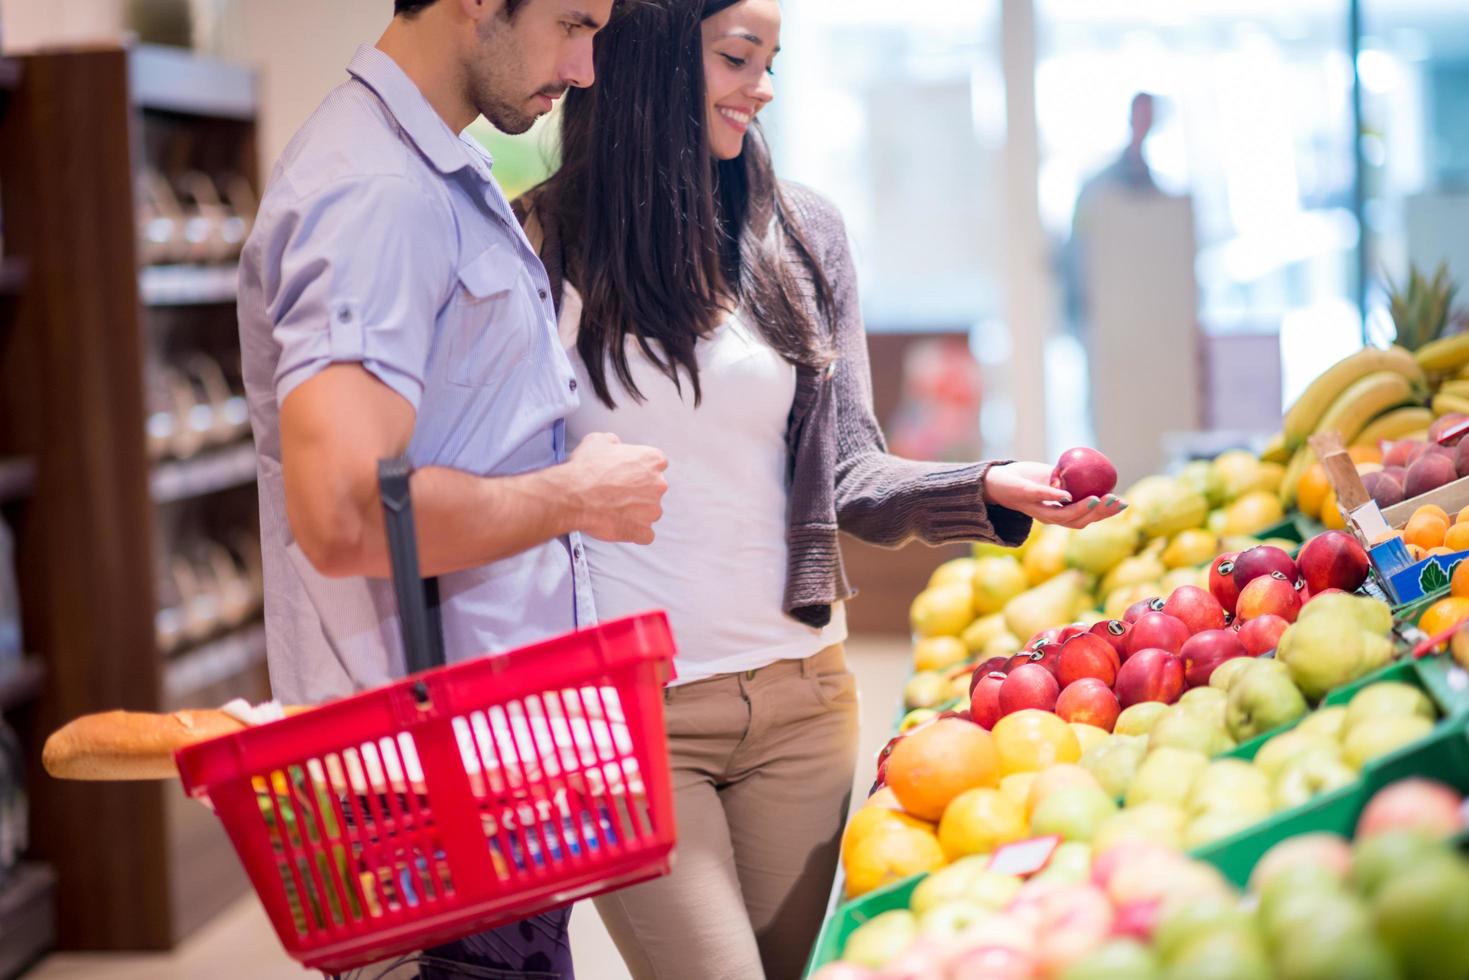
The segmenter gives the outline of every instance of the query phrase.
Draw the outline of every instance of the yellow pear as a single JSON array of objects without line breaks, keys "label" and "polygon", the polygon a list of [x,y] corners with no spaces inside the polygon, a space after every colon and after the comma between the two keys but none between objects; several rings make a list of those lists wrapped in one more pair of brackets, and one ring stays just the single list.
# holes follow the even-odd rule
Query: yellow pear
[{"label": "yellow pear", "polygon": [[934,570],[927,584],[928,589],[944,585],[972,581],[977,561],[973,558],[965,558],[961,557],[943,563]]},{"label": "yellow pear", "polygon": [[1001,611],[1009,601],[1025,591],[1030,585],[1026,572],[1019,562],[1007,557],[989,557],[974,560],[972,582],[975,610],[978,615],[987,616]]},{"label": "yellow pear", "polygon": [[999,612],[976,619],[959,635],[970,652],[974,653],[984,649],[994,638],[1008,633],[1003,612]]},{"label": "yellow pear", "polygon": [[1223,535],[1247,535],[1259,533],[1281,522],[1284,517],[1283,509],[1275,493],[1257,489],[1238,497],[1227,509]]},{"label": "yellow pear", "polygon": [[1106,519],[1084,527],[1070,537],[1065,555],[1068,566],[1096,575],[1104,575],[1125,559],[1132,556],[1138,549],[1140,542],[1138,529],[1130,523],[1111,519]]},{"label": "yellow pear", "polygon": [[1218,537],[1208,530],[1197,528],[1182,530],[1170,540],[1160,556],[1164,564],[1169,569],[1194,567],[1207,563],[1220,554]]},{"label": "yellow pear", "polygon": [[1084,594],[1084,576],[1077,570],[1066,571],[1018,596],[1007,605],[1004,614],[1011,633],[1025,641],[1043,630],[1069,623],[1075,611],[1078,597]]},{"label": "yellow pear", "polygon": [[1162,561],[1151,555],[1139,555],[1124,560],[1109,572],[1102,582],[1101,591],[1104,595],[1108,595],[1120,588],[1144,582],[1156,582],[1166,574],[1167,570]]},{"label": "yellow pear", "polygon": [[910,621],[913,631],[920,637],[939,636],[958,636],[975,618],[973,588],[968,584],[950,584],[926,590],[916,597],[910,608]]},{"label": "yellow pear", "polygon": [[1072,531],[1066,528],[1054,526],[1045,526],[1038,537],[1028,547],[1022,559],[1022,564],[1030,584],[1035,586],[1054,578],[1066,569],[1065,555]]}]

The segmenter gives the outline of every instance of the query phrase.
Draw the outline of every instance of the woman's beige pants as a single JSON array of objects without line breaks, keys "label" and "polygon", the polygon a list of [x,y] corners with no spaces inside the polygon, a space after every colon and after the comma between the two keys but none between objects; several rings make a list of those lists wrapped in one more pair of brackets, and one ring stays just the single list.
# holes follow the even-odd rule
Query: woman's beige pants
[{"label": "woman's beige pants", "polygon": [[781,661],[758,670],[718,676],[666,690],[665,705],[674,788],[678,841],[671,875],[596,899],[597,910],[636,980],[782,980],[799,977],[826,910],[854,772],[858,722],[856,685],[839,644],[802,661]]}]

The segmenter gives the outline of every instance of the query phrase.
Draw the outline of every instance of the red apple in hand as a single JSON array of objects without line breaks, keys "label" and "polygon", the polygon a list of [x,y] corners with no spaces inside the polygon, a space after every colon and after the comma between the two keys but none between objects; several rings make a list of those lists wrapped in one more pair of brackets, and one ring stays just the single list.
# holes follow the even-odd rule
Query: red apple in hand
[{"label": "red apple in hand", "polygon": [[1185,687],[1185,672],[1182,658],[1166,649],[1148,648],[1139,650],[1132,654],[1119,670],[1114,689],[1123,708],[1146,701],[1156,701],[1171,704],[1178,700]]},{"label": "red apple in hand", "polygon": [[1366,552],[1353,536],[1344,532],[1332,530],[1312,538],[1300,552],[1298,563],[1300,571],[1313,595],[1333,588],[1351,593],[1361,586],[1368,574],[1369,562]]},{"label": "red apple in hand", "polygon": [[1187,625],[1177,618],[1161,612],[1151,612],[1140,617],[1133,625],[1128,637],[1129,656],[1135,655],[1137,651],[1150,648],[1164,649],[1171,653],[1178,653],[1191,634]]},{"label": "red apple in hand", "polygon": [[1100,679],[1089,677],[1074,681],[1062,690],[1057,700],[1055,710],[1057,715],[1067,722],[1089,724],[1111,732],[1121,709],[1120,701],[1110,687]]},{"label": "red apple in hand", "polygon": [[1266,614],[1242,622],[1237,634],[1249,656],[1258,657],[1277,648],[1281,634],[1289,627],[1290,623],[1282,617],[1272,614]]},{"label": "red apple in hand", "polygon": [[1233,579],[1234,564],[1238,556],[1238,552],[1230,552],[1221,555],[1210,564],[1209,582],[1210,592],[1227,612],[1233,612],[1236,606],[1239,589]]},{"label": "red apple in hand", "polygon": [[1102,497],[1112,492],[1116,487],[1117,475],[1115,468],[1108,458],[1096,450],[1088,448],[1074,448],[1062,454],[1052,474],[1051,486],[1068,491],[1074,502],[1091,497]]},{"label": "red apple in hand", "polygon": [[1150,612],[1161,612],[1165,603],[1161,597],[1153,597],[1135,603],[1127,608],[1124,614],[1123,621],[1129,625],[1133,625],[1140,618]]},{"label": "red apple in hand", "polygon": [[1235,585],[1241,592],[1256,578],[1278,572],[1293,585],[1300,576],[1298,567],[1286,552],[1274,546],[1262,545],[1247,550],[1239,554],[1234,563],[1233,578]]},{"label": "red apple in hand", "polygon": [[999,688],[999,704],[1002,716],[1024,709],[1037,709],[1050,712],[1054,710],[1060,687],[1055,676],[1043,666],[1036,664],[1026,664],[1013,669],[1005,678]]},{"label": "red apple in hand", "polygon": [[1090,631],[1093,635],[1099,636],[1110,644],[1118,655],[1119,663],[1126,653],[1127,647],[1127,638],[1131,629],[1131,624],[1121,620],[1106,620],[1093,625]]},{"label": "red apple in hand", "polygon": [[1246,621],[1268,614],[1277,616],[1291,623],[1295,622],[1302,605],[1301,597],[1291,581],[1278,571],[1254,579],[1241,591],[1236,613],[1239,618]]},{"label": "red apple in hand", "polygon": [[1165,603],[1162,612],[1182,621],[1193,634],[1208,630],[1219,630],[1225,626],[1225,609],[1210,592],[1194,586],[1181,586],[1173,592]]},{"label": "red apple in hand", "polygon": [[1200,632],[1191,637],[1184,645],[1180,654],[1184,661],[1186,684],[1190,687],[1207,686],[1215,668],[1227,660],[1248,655],[1247,649],[1237,634],[1228,630],[1214,629]]},{"label": "red apple in hand", "polygon": [[1089,633],[1072,638],[1062,646],[1058,661],[1057,680],[1063,689],[1082,678],[1095,678],[1110,686],[1120,665],[1120,658],[1109,642],[1093,634]]},{"label": "red apple in hand", "polygon": [[1005,673],[994,671],[980,678],[974,686],[971,694],[970,715],[973,721],[988,730],[1002,717],[999,698],[999,690],[1007,677]]}]

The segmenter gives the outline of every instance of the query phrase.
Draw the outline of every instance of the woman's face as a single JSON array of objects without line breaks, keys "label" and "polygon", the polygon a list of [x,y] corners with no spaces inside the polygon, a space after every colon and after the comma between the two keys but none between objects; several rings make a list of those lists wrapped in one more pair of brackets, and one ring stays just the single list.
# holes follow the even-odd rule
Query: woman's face
[{"label": "woman's face", "polygon": [[780,10],[778,0],[742,0],[701,22],[707,107],[706,125],[711,153],[717,160],[731,160],[741,154],[746,133],[754,118],[773,98],[773,62],[779,50]]}]

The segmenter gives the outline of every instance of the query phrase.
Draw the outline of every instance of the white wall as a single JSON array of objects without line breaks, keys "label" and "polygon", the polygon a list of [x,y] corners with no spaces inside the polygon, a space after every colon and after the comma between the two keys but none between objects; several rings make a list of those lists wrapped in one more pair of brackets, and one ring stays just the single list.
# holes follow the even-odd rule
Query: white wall
[{"label": "white wall", "polygon": [[0,42],[7,53],[57,45],[102,40],[114,40],[122,34],[124,20],[124,0],[0,0]]}]

